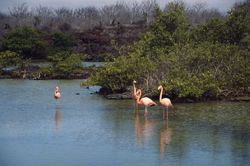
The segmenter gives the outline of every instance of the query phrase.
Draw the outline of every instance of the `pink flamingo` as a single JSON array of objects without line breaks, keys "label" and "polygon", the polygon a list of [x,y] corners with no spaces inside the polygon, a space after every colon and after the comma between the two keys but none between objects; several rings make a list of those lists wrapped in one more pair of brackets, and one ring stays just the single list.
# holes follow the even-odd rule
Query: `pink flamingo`
[{"label": "pink flamingo", "polygon": [[133,80],[133,96],[132,97],[135,103],[135,107],[138,108],[137,101],[138,96],[139,97],[138,94],[139,96],[139,93],[136,89],[136,85],[135,87],[136,82],[137,81]]},{"label": "pink flamingo", "polygon": [[[173,106],[170,99],[168,98],[163,98],[162,100],[163,88],[161,84],[158,88],[158,90],[161,90],[160,94],[159,99],[160,104],[166,108],[167,110],[167,120],[168,118],[168,109],[169,107],[173,108]],[[163,118],[165,118],[165,114],[164,116],[165,113],[163,111]]]},{"label": "pink flamingo", "polygon": [[150,107],[158,105],[157,104],[149,98],[147,97],[145,97],[141,98],[142,93],[141,90],[142,89],[138,89],[137,93],[138,92],[137,104],[142,105],[146,106],[145,107],[144,115],[146,116],[148,114],[147,107]]},{"label": "pink flamingo", "polygon": [[61,97],[60,90],[59,92],[59,87],[57,85],[54,92],[54,98],[56,99],[60,99]]}]

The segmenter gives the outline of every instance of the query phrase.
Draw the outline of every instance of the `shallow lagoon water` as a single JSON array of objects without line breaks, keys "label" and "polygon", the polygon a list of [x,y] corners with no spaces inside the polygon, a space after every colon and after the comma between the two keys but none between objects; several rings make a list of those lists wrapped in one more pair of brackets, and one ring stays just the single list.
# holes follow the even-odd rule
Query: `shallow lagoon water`
[{"label": "shallow lagoon water", "polygon": [[[148,117],[144,118],[143,107],[136,113],[132,100],[109,100],[97,95],[91,95],[90,93],[96,91],[98,87],[91,87],[90,89],[80,88],[80,80],[55,81],[11,80],[0,80],[0,166],[7,166],[53,166],[58,165],[62,166],[103,165],[141,165],[145,166],[162,165],[249,165],[250,161],[250,103],[244,102],[213,102],[189,104],[175,104],[174,110],[169,112],[169,122],[162,119],[162,108],[159,106],[149,109],[150,113]],[[56,84],[61,88],[62,99],[56,102],[53,97],[53,91]]]}]

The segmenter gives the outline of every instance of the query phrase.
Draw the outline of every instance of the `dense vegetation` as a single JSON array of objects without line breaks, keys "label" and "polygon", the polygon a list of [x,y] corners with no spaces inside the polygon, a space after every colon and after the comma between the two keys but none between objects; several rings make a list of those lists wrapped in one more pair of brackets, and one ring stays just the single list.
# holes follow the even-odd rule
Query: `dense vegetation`
[{"label": "dense vegetation", "polygon": [[[31,78],[39,79],[50,78],[70,78],[75,77],[71,75],[79,74],[78,75],[83,73],[82,69],[81,58],[84,56],[81,54],[77,54],[72,52],[73,41],[72,41],[70,36],[62,33],[54,33],[50,35],[44,33],[36,29],[29,27],[25,26],[17,28],[13,31],[7,34],[2,42],[2,52],[0,52],[0,68],[1,70],[5,68],[14,67],[17,69],[14,73],[10,74],[14,77],[22,77],[23,74],[32,72]],[[49,61],[50,65],[43,67],[39,68],[35,68],[31,66],[30,61],[36,59]],[[51,39],[47,39],[48,36]]]},{"label": "dense vegetation", "polygon": [[250,52],[249,48],[250,44],[250,17],[249,2],[236,4],[224,18],[213,18],[204,24],[192,26],[185,15],[185,5],[182,3],[169,3],[167,11],[163,11],[158,8],[155,9],[155,20],[150,29],[140,40],[130,47],[128,52],[115,59],[113,63],[108,64],[101,69],[84,84],[99,84],[109,92],[122,92],[126,91],[127,86],[131,86],[132,80],[136,79],[145,93],[153,96],[157,94],[157,85],[162,84],[172,98],[187,98],[198,99],[217,98],[223,95],[224,97],[233,96],[238,96],[246,93],[249,86],[250,70]]},{"label": "dense vegetation", "polygon": [[[63,8],[55,8],[55,9],[43,6],[32,8],[25,3],[9,8],[9,13],[1,12],[0,10],[0,51],[4,51],[9,50],[17,53],[24,58],[39,59],[45,59],[50,55],[57,52],[58,50],[63,51],[70,49],[77,53],[87,54],[86,55],[87,60],[91,60],[100,61],[117,57],[117,53],[114,44],[119,46],[128,44],[138,39],[139,35],[144,32],[155,21],[155,11],[154,9],[157,5],[155,0],[145,0],[139,3],[137,1],[131,2],[122,2],[120,1],[114,4],[104,6],[100,8],[90,7],[85,7],[73,9]],[[205,9],[204,4],[199,3],[185,10],[185,15],[193,26],[204,23],[211,18],[218,17],[223,17],[223,14],[214,9]],[[168,5],[166,5],[164,11],[168,11]]]},{"label": "dense vegetation", "polygon": [[45,52],[47,44],[46,42],[43,38],[41,33],[38,31],[34,29],[27,27],[21,27],[23,28],[18,28],[14,31],[8,34],[5,39],[2,43],[2,48],[3,50],[7,50],[15,52],[19,54],[24,58],[41,58],[45,55],[44,50]]},{"label": "dense vegetation", "polygon": [[[144,93],[153,96],[158,95],[157,86],[161,83],[172,99],[188,98],[197,99],[202,99],[245,95],[249,90],[250,69],[249,65],[250,57],[250,0],[237,4],[226,14],[213,9],[207,9],[201,4],[197,4],[190,8],[180,1],[168,3],[163,10],[158,7],[155,0],[146,0],[141,3],[128,4],[121,2],[98,9],[94,7],[81,8],[72,10],[65,8],[54,9],[42,7],[31,9],[25,4],[11,8],[9,14],[0,13],[0,77],[8,69],[12,67],[17,68],[16,72],[21,74],[31,72],[33,78],[43,79],[50,78],[82,78],[84,71],[81,62],[84,58],[91,59],[112,61],[93,74],[84,84],[94,84],[101,85],[106,93],[126,92],[133,79],[137,80]],[[35,59],[41,59],[50,62],[50,65],[38,68],[30,67],[29,62]],[[139,33],[143,33],[138,41]],[[94,51],[99,48],[102,52]],[[125,32],[130,31],[130,36]]]}]

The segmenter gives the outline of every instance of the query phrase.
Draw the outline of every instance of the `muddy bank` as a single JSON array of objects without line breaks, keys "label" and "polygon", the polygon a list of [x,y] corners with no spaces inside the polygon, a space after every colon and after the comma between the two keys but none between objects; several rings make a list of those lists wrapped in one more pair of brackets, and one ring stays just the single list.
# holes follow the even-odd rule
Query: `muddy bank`
[{"label": "muddy bank", "polygon": [[59,73],[53,73],[47,74],[41,71],[39,67],[33,67],[31,68],[27,68],[23,70],[4,71],[1,71],[0,75],[0,79],[23,79],[40,80],[59,79],[87,79],[90,75],[95,73],[96,72],[95,68],[91,67],[85,67],[80,70],[76,73],[67,74]]},{"label": "muddy bank", "polygon": [[[215,101],[231,101],[238,102],[242,101],[246,102],[250,102],[250,88],[248,88],[248,90],[243,93],[244,92],[237,94],[235,97],[234,95],[226,96],[223,94],[221,94],[216,97],[202,96],[204,97],[199,98],[195,98],[181,97],[173,96],[166,94],[164,95],[163,93],[163,97],[165,97],[170,98],[172,102],[177,103],[194,103],[198,102]],[[132,87],[128,87],[125,92],[119,93],[111,93],[108,89],[102,88],[101,88],[99,92],[97,92],[95,93],[103,96],[108,99],[113,100],[132,99]],[[141,97],[149,97],[153,99],[154,100],[159,100],[159,94],[145,94]]]}]

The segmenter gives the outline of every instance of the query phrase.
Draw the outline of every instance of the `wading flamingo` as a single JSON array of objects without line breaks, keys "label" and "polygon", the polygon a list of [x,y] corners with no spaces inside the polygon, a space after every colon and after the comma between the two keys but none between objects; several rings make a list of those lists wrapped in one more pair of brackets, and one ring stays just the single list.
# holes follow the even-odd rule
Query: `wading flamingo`
[{"label": "wading flamingo", "polygon": [[163,98],[162,100],[163,88],[161,84],[158,88],[158,90],[161,90],[160,94],[159,99],[160,104],[166,108],[167,109],[167,115],[166,116],[166,113],[166,112],[163,112],[163,119],[165,119],[166,117],[167,116],[167,118],[168,120],[168,108],[171,107],[173,108],[173,106],[170,99],[168,98]]},{"label": "wading flamingo", "polygon": [[132,97],[134,101],[135,105],[135,109],[138,109],[137,98],[139,97],[139,93],[136,89],[136,85],[135,87],[136,82],[137,81],[133,80],[133,96]]},{"label": "wading flamingo", "polygon": [[147,97],[145,97],[141,98],[142,93],[140,88],[139,90],[138,88],[138,93],[137,104],[142,105],[146,106],[145,107],[144,115],[146,116],[148,114],[147,107],[150,107],[158,105],[157,104],[149,98]]},{"label": "wading flamingo", "polygon": [[59,87],[57,85],[54,92],[54,98],[56,99],[60,99],[61,97],[60,90],[59,92]]}]

